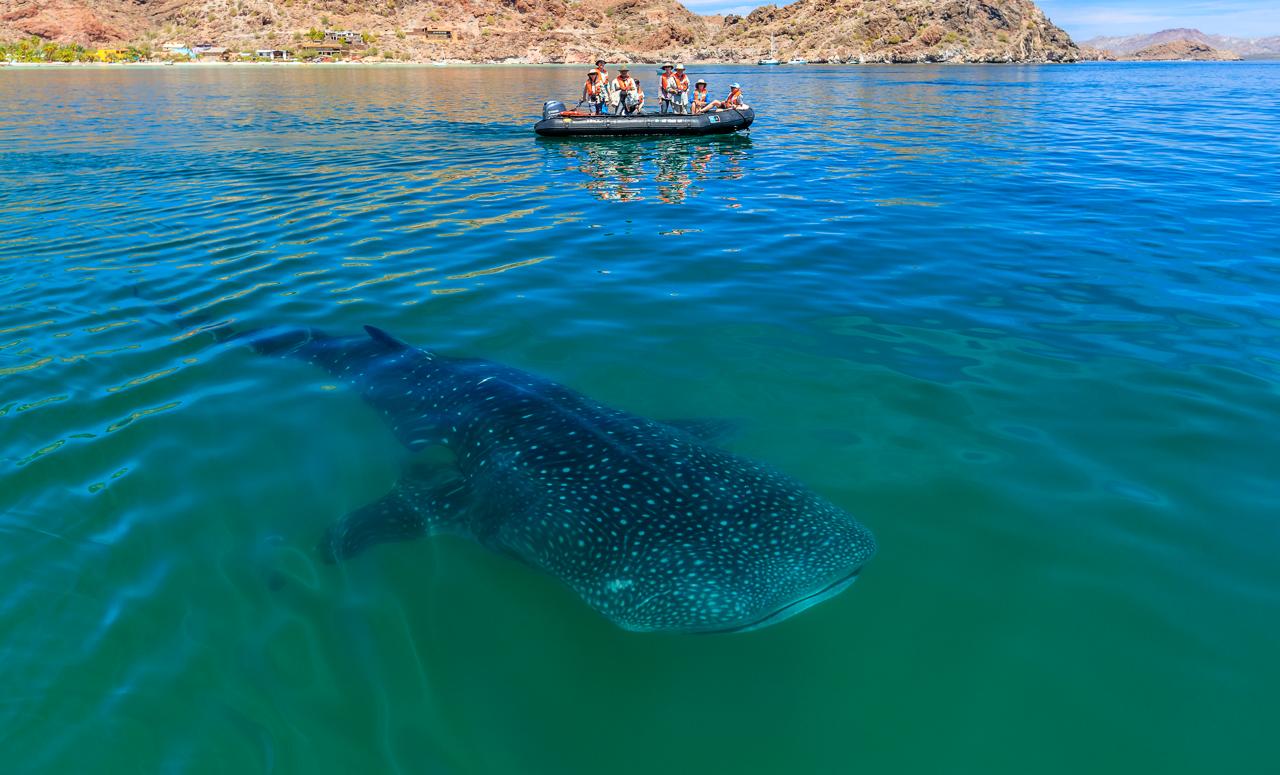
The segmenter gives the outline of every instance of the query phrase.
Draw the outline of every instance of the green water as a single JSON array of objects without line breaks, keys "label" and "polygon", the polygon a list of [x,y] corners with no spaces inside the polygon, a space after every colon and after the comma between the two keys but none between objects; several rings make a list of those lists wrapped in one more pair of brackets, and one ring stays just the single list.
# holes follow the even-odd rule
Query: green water
[{"label": "green water", "polygon": [[[1280,634],[1278,464],[1278,65],[703,69],[716,88],[737,79],[760,116],[747,139],[539,142],[529,130],[543,97],[572,95],[580,73],[560,68],[360,68],[3,72],[0,90],[0,590],[0,748],[4,772],[881,773],[1276,773]],[[855,515],[875,532],[881,551],[850,590],[777,626],[738,636],[640,635],[617,630],[556,581],[456,537],[385,546],[333,568],[313,552],[325,525],[389,489],[404,455],[374,412],[316,371],[187,333],[200,315],[246,327],[288,323],[350,334],[369,322],[419,345],[524,367],[645,417],[730,417],[742,425],[730,448],[785,471]]]}]

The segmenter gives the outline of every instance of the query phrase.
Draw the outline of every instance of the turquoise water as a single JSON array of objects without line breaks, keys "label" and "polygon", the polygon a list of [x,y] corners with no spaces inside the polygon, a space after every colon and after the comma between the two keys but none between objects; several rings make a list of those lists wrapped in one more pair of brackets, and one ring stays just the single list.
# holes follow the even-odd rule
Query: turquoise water
[{"label": "turquoise water", "polygon": [[[6,772],[885,772],[889,773],[1274,772],[1280,626],[1277,419],[1280,415],[1280,63],[698,70],[717,90],[738,79],[759,116],[748,138],[545,142],[530,132],[542,99],[578,90],[578,68],[169,68],[0,72],[0,735]],[[637,635],[616,629],[555,581],[454,537],[382,547],[335,569],[312,551],[326,524],[390,488],[403,455],[371,409],[316,371],[187,334],[200,317],[242,325],[308,325],[347,334],[368,323],[449,354],[486,357],[548,376],[610,404],[650,417],[731,417],[742,425],[730,448],[787,472],[865,521],[882,547],[853,589],[773,628],[736,636]]]}]

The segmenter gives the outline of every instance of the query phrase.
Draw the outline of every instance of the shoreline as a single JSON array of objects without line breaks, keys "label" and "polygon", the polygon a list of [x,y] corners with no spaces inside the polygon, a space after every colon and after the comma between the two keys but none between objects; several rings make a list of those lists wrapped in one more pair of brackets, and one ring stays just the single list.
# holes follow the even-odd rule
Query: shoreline
[{"label": "shoreline", "polygon": [[[473,62],[462,60],[428,61],[395,61],[361,62],[357,61],[311,62],[295,61],[253,62],[249,61],[215,62],[0,62],[0,69],[9,68],[29,70],[85,69],[98,70],[132,69],[144,70],[174,68],[189,69],[265,68],[370,68],[498,68],[521,67],[574,68],[590,66],[586,63]],[[713,61],[691,61],[689,65],[700,66],[758,68],[766,72],[789,72],[811,68],[840,68],[945,66],[1014,67],[1113,64],[1228,64],[1280,62],[1280,56],[1223,60],[1081,60],[1077,62],[1047,62],[1041,61],[1019,62],[900,62],[832,63],[760,67],[752,63]]]}]

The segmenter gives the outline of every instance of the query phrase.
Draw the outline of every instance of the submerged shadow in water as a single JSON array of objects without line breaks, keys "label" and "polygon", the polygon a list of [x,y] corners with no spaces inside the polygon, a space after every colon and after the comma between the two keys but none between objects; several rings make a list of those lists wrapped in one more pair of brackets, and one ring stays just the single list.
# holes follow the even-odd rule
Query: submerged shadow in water
[{"label": "submerged shadow in water", "polygon": [[703,189],[700,183],[710,180],[736,180],[744,177],[744,165],[751,152],[751,138],[743,134],[710,137],[632,138],[539,138],[538,142],[546,149],[546,171],[559,179],[565,171],[584,174],[584,187],[600,200],[635,201],[655,199],[668,204],[678,204],[700,194]]}]

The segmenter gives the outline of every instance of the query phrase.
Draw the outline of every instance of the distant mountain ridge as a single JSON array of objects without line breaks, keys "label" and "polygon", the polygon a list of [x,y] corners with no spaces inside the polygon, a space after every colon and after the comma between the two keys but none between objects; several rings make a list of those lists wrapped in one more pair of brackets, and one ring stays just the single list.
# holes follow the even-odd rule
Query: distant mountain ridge
[{"label": "distant mountain ridge", "polygon": [[1161,44],[1183,41],[1202,44],[1221,51],[1230,51],[1244,56],[1272,54],[1280,55],[1280,35],[1254,38],[1246,38],[1204,33],[1194,28],[1171,28],[1154,33],[1125,36],[1100,36],[1084,41],[1082,45],[1123,55],[1130,54]]},{"label": "distant mountain ridge", "polygon": [[298,48],[315,28],[361,32],[366,56],[401,60],[534,63],[591,62],[598,56],[612,62],[702,61],[753,62],[768,55],[774,45],[779,58],[839,62],[1070,62],[1079,59],[1079,48],[1030,0],[802,0],[786,6],[762,6],[746,16],[699,16],[676,0],[0,0],[0,43],[30,36],[93,47],[132,45],[158,49],[166,41],[208,45],[239,51]]}]

